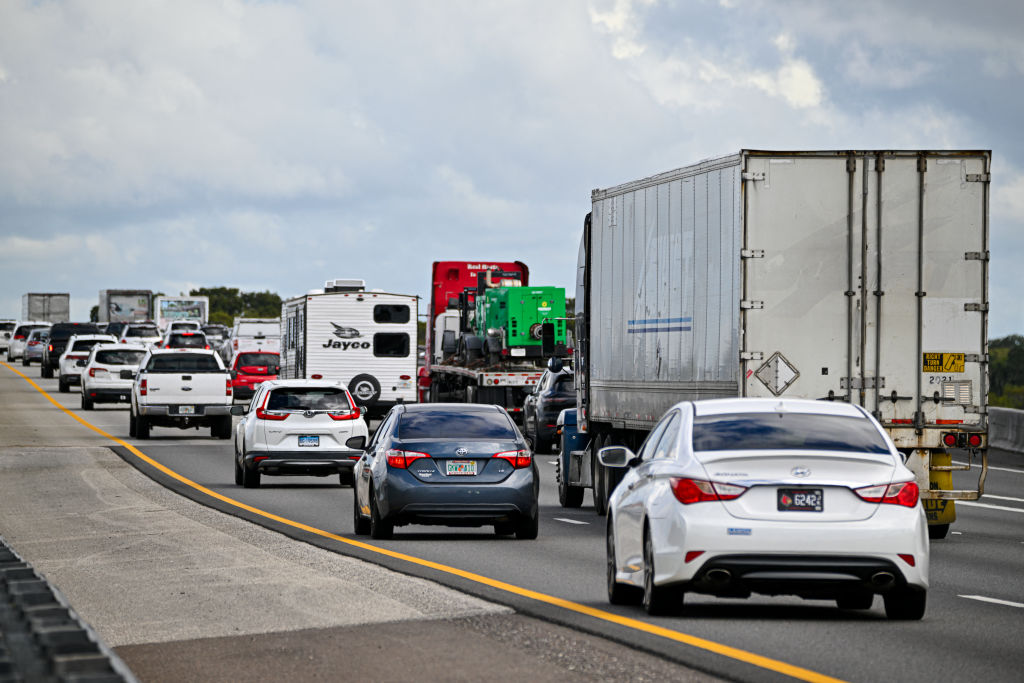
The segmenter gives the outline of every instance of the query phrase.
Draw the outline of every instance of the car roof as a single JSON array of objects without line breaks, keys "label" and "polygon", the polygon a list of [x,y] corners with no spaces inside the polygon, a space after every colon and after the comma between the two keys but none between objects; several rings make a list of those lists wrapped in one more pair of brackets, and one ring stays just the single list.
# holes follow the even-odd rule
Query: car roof
[{"label": "car roof", "polygon": [[94,351],[99,350],[121,350],[146,351],[150,348],[144,344],[124,343],[110,343],[108,344],[98,344],[92,348]]},{"label": "car roof", "polygon": [[339,388],[347,390],[342,380],[323,380],[301,379],[276,379],[262,382],[262,385],[269,388],[294,388],[299,387],[322,388]]},{"label": "car roof", "polygon": [[92,340],[113,340],[113,335],[101,333],[86,333],[84,334],[74,334],[69,337],[69,341],[79,341],[83,340],[87,341]]},{"label": "car roof", "polygon": [[397,406],[407,412],[413,413],[426,412],[505,412],[500,406],[488,404],[444,403],[410,403]]},{"label": "car roof", "polygon": [[212,355],[219,358],[219,355],[211,349],[202,349],[191,347],[186,347],[184,348],[173,348],[169,349],[165,348],[154,348],[148,349],[152,355],[180,354],[185,353]]},{"label": "car roof", "polygon": [[729,398],[725,399],[712,399],[691,402],[696,416],[706,416],[720,414],[782,412],[844,416],[862,418],[866,415],[860,407],[841,401],[824,401],[808,399],[782,398]]}]

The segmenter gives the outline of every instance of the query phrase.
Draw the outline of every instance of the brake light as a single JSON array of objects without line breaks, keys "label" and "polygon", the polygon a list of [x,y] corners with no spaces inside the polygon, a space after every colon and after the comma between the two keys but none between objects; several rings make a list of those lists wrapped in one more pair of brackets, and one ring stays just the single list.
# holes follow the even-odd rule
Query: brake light
[{"label": "brake light", "polygon": [[400,375],[399,379],[402,380],[410,380],[411,378],[411,376],[402,374],[404,375]]},{"label": "brake light", "polygon": [[906,507],[914,507],[919,499],[919,488],[915,482],[900,482],[887,485],[883,484],[854,489],[855,493],[866,502],[889,504],[894,504]]},{"label": "brake light", "polygon": [[530,467],[532,462],[532,456],[529,450],[516,450],[496,453],[491,457],[504,459],[514,466],[514,468],[520,469]]},{"label": "brake light", "polygon": [[16,340],[21,340],[25,339],[25,335],[15,335],[14,338]]},{"label": "brake light", "polygon": [[736,499],[746,491],[746,487],[732,484],[685,478],[670,478],[670,485],[674,495],[680,502],[687,505],[700,502],[707,502],[719,500],[723,501]]},{"label": "brake light", "polygon": [[[278,421],[284,420],[288,417],[289,413],[275,413],[267,412],[265,407],[269,399],[270,393],[268,392],[261,406],[260,406],[255,410],[257,419],[271,420]],[[230,392],[230,380],[227,380],[229,387]]]},{"label": "brake light", "polygon": [[431,456],[426,453],[394,449],[390,449],[386,451],[387,464],[391,467],[398,469],[407,469],[411,463],[420,458],[430,458]]},{"label": "brake light", "polygon": [[209,350],[211,347],[207,344],[208,345],[204,345],[204,349]]},{"label": "brake light", "polygon": [[322,379],[323,376],[320,374],[313,374],[312,376],[311,374],[311,379],[317,380]]},{"label": "brake light", "polygon": [[945,433],[942,437],[943,444],[949,447],[956,447],[957,437],[955,433]]},{"label": "brake light", "polygon": [[972,447],[980,447],[982,443],[982,438],[980,434],[970,434],[968,437],[968,444]]},{"label": "brake light", "polygon": [[232,388],[232,382],[230,378],[225,379],[226,385],[226,396],[231,396],[233,395]]},{"label": "brake light", "polygon": [[357,407],[349,412],[342,413],[340,412],[329,412],[328,415],[332,420],[340,421],[358,419],[361,414],[361,410]]},{"label": "brake light", "polygon": [[48,347],[49,352],[51,352],[52,353],[54,349],[53,344],[50,344]]},{"label": "brake light", "polygon": [[148,387],[146,378],[140,381],[139,390],[140,396],[147,396],[148,392]]}]

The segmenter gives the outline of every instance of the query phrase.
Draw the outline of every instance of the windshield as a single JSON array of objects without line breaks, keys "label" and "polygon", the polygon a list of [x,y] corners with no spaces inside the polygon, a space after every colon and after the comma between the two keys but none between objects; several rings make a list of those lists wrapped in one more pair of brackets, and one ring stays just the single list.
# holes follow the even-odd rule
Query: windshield
[{"label": "windshield", "polygon": [[722,414],[695,418],[693,428],[693,451],[750,450],[822,450],[876,453],[889,453],[888,445],[869,419],[863,418],[828,415],[772,412],[768,413]]},{"label": "windshield", "polygon": [[467,439],[516,440],[516,433],[509,419],[505,414],[494,411],[482,411],[433,410],[429,411],[406,412],[401,416],[397,433],[399,439],[432,439],[450,437]]},{"label": "windshield", "polygon": [[33,330],[29,335],[29,340],[34,340],[43,341],[48,339],[49,335],[49,329],[41,329],[39,330]]},{"label": "windshield", "polygon": [[213,355],[207,354],[183,353],[181,354],[162,354],[151,357],[146,370],[153,373],[197,373],[224,372]]},{"label": "windshield", "polygon": [[19,325],[15,331],[15,336],[28,336],[32,330],[44,328],[46,326],[40,325]]},{"label": "windshield", "polygon": [[119,322],[111,322],[106,325],[105,331],[110,334],[119,335],[122,331],[127,325],[127,323]]},{"label": "windshield", "polygon": [[236,362],[236,367],[240,368],[245,367],[271,367],[279,365],[280,358],[278,354],[270,353],[240,353]]},{"label": "windshield", "polygon": [[0,325],[0,331],[11,331],[15,329],[16,323],[12,322],[2,322]]},{"label": "windshield", "polygon": [[159,337],[159,331],[155,325],[139,325],[137,326],[130,326],[125,333],[126,337]]},{"label": "windshield", "polygon": [[247,322],[238,324],[236,336],[249,336],[253,337],[260,336],[268,337],[273,336],[278,336],[280,333],[280,327],[278,323],[265,323]]},{"label": "windshield", "polygon": [[574,376],[569,374],[565,374],[557,377],[554,384],[552,387],[552,393],[560,395],[575,395],[574,382]]},{"label": "windshield", "polygon": [[209,336],[216,336],[223,337],[226,332],[226,328],[220,326],[214,325],[204,326],[201,330]]},{"label": "windshield", "polygon": [[275,411],[288,410],[304,411],[313,410],[336,412],[340,411],[349,412],[353,407],[346,392],[339,388],[329,388],[292,387],[272,390],[267,400],[266,409]]},{"label": "windshield", "polygon": [[77,323],[79,324],[58,325],[51,328],[51,339],[54,341],[65,341],[75,334],[95,334],[99,332],[98,328],[95,324],[89,323]]},{"label": "windshield", "polygon": [[95,362],[107,365],[119,365],[138,366],[146,352],[139,350],[101,350],[96,353]]},{"label": "windshield", "polygon": [[194,334],[182,333],[180,334],[174,334],[170,335],[167,345],[168,348],[201,348],[205,347],[207,343],[205,337],[200,334]]},{"label": "windshield", "polygon": [[110,343],[111,340],[107,339],[101,340],[76,340],[73,345],[71,351],[86,351],[92,349],[92,347],[100,343]]}]

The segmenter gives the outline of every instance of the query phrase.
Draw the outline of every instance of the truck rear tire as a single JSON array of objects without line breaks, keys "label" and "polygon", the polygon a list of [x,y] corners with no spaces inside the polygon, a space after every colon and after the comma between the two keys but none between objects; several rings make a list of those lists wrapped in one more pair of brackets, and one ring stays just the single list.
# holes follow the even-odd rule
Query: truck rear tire
[{"label": "truck rear tire", "polygon": [[944,539],[947,535],[950,528],[950,524],[942,524],[928,525],[928,532],[929,538],[933,540]]},{"label": "truck rear tire", "polygon": [[58,391],[61,393],[69,393],[70,389],[69,390],[69,385],[62,377],[58,379]]},{"label": "truck rear tire", "polygon": [[556,468],[556,473],[558,485],[559,502],[562,507],[567,508],[579,508],[583,503],[585,488],[571,485],[566,482],[567,477],[563,471],[562,467],[563,457],[569,457],[564,454],[560,454]]},{"label": "truck rear tire", "polygon": [[607,474],[606,468],[598,461],[597,452],[607,444],[608,437],[604,435],[597,435],[591,448],[591,460],[593,488],[592,489],[595,512],[600,516],[604,516],[607,512],[608,503]]},{"label": "truck rear tire", "polygon": [[151,427],[147,418],[141,415],[136,417],[136,439],[145,440],[150,438],[150,431]]},{"label": "truck rear tire", "polygon": [[53,379],[53,369],[47,366],[44,361],[41,365],[41,377],[47,379]]}]

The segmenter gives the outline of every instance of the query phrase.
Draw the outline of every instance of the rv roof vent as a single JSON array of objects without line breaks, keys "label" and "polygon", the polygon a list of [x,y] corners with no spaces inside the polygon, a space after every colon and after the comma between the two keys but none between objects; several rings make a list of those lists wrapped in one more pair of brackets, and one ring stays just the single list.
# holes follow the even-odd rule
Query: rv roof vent
[{"label": "rv roof vent", "polygon": [[325,292],[329,293],[338,292],[353,292],[365,290],[365,281],[361,279],[336,279],[325,282]]}]

